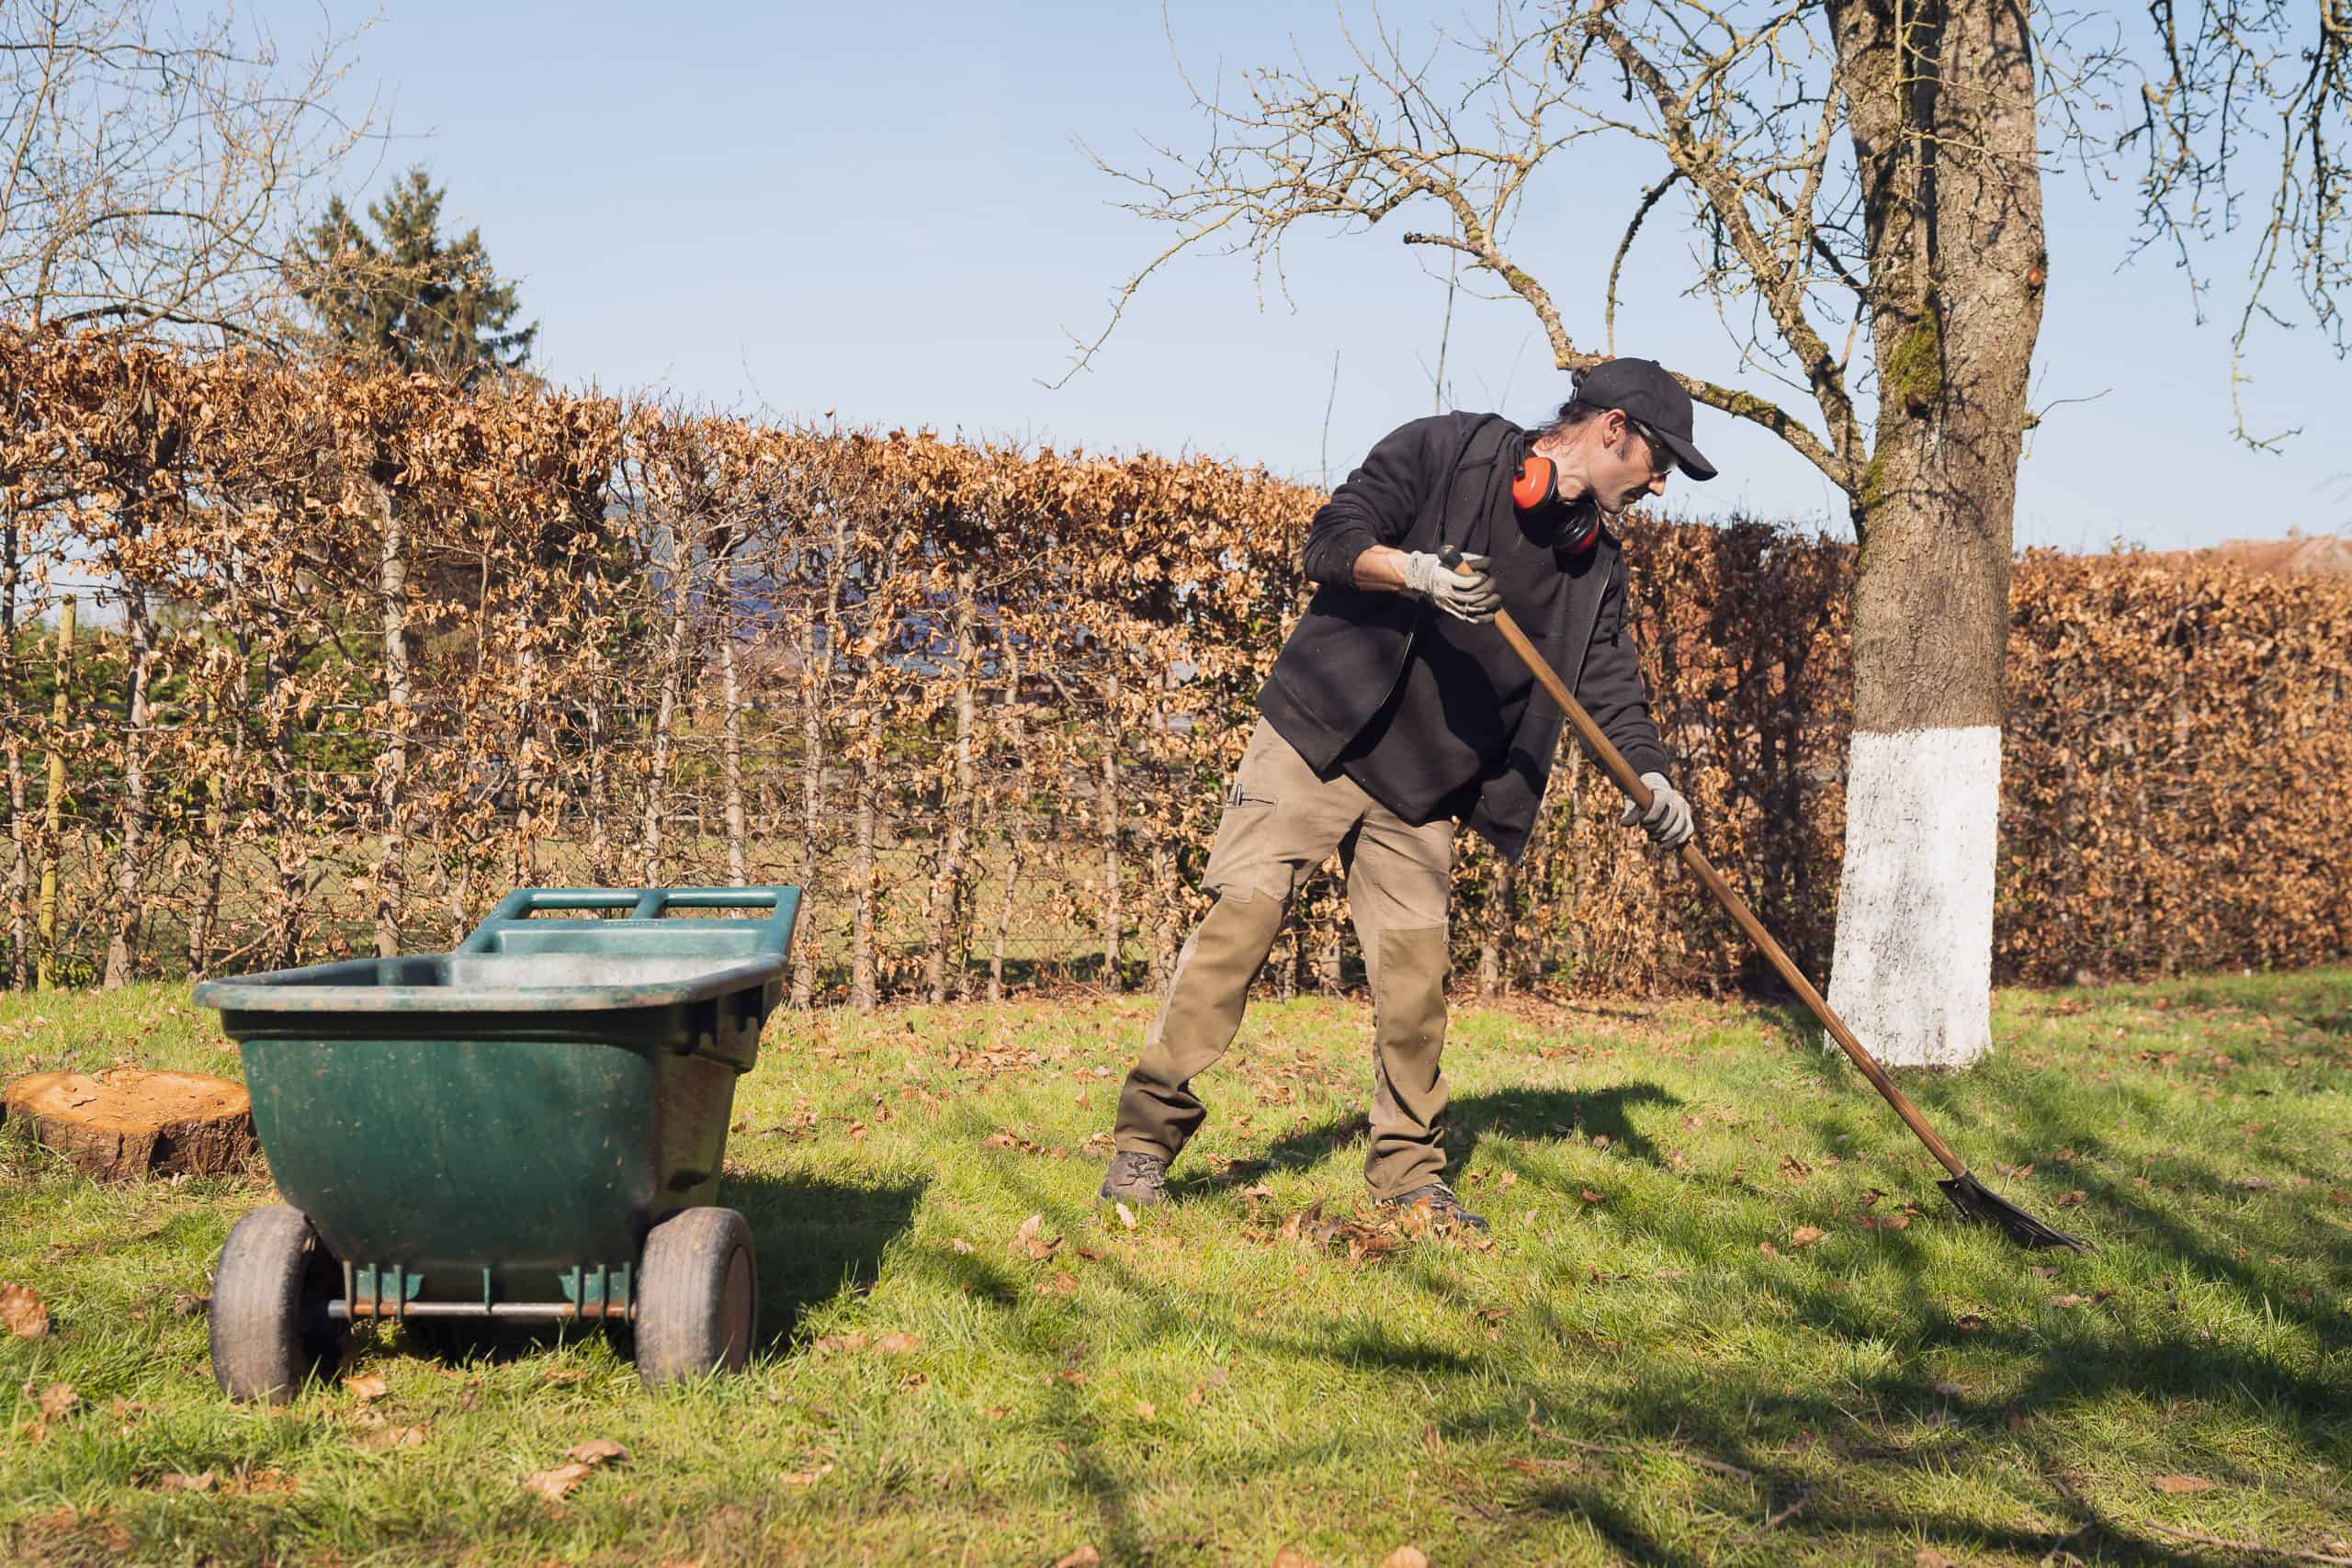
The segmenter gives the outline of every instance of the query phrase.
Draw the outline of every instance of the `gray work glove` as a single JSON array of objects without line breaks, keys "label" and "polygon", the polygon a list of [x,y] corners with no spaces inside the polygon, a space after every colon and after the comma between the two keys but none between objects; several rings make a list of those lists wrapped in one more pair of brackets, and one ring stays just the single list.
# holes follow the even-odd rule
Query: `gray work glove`
[{"label": "gray work glove", "polygon": [[1429,602],[1446,613],[1468,623],[1482,624],[1491,621],[1502,602],[1487,570],[1491,558],[1474,554],[1460,555],[1462,571],[1447,567],[1437,554],[1415,551],[1407,555],[1403,592]]},{"label": "gray work glove", "polygon": [[1672,850],[1690,839],[1693,830],[1692,815],[1689,804],[1662,773],[1649,773],[1641,775],[1641,780],[1652,792],[1652,802],[1646,813],[1629,801],[1620,819],[1622,826],[1642,826],[1656,845]]}]

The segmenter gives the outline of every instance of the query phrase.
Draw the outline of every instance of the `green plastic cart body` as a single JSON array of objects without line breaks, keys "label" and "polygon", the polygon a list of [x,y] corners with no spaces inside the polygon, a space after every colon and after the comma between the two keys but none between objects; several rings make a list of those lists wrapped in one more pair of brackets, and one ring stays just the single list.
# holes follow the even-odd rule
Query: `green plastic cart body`
[{"label": "green plastic cart body", "polygon": [[[344,962],[199,984],[195,1001],[218,1010],[243,1058],[257,1132],[277,1187],[341,1262],[345,1290],[334,1315],[353,1320],[432,1316],[629,1318],[646,1233],[664,1216],[716,1199],[737,1077],[754,1066],[763,1023],[777,1004],[800,892],[789,886],[679,889],[520,889],[450,953]],[[758,918],[691,918],[729,910],[752,910]]]}]

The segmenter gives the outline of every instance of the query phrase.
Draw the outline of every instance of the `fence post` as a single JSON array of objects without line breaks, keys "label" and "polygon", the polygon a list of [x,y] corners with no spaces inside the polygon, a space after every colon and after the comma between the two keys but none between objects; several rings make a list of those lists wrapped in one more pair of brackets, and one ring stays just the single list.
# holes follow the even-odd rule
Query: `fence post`
[{"label": "fence post", "polygon": [[53,733],[49,746],[45,813],[45,846],[39,909],[40,954],[37,985],[41,991],[53,987],[58,880],[56,864],[62,828],[62,800],[66,778],[61,739],[69,716],[68,690],[78,601],[69,596],[62,602],[57,636],[57,652],[52,708]]}]

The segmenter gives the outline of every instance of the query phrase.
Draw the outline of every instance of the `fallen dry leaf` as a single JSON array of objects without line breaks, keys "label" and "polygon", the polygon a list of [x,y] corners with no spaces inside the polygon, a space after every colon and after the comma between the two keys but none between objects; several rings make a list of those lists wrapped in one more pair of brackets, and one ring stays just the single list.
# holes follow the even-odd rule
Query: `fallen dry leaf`
[{"label": "fallen dry leaf", "polygon": [[224,1491],[243,1495],[291,1494],[299,1489],[299,1482],[295,1476],[278,1467],[267,1467],[248,1475],[232,1478],[223,1487]]},{"label": "fallen dry leaf", "polygon": [[50,1316],[41,1296],[30,1287],[11,1283],[0,1283],[0,1325],[18,1337],[36,1338],[46,1336],[50,1327]]},{"label": "fallen dry leaf", "polygon": [[71,1413],[80,1403],[78,1393],[73,1384],[62,1382],[52,1382],[40,1392],[35,1401],[45,1420],[58,1420]]},{"label": "fallen dry leaf", "polygon": [[2053,1200],[2053,1206],[2064,1208],[2082,1205],[2086,1200],[2086,1192],[2082,1190],[2074,1190],[2061,1195]]},{"label": "fallen dry leaf", "polygon": [[1068,1295],[1075,1292],[1078,1288],[1078,1280],[1065,1269],[1056,1269],[1050,1280],[1040,1282],[1035,1288],[1036,1293],[1061,1295]]},{"label": "fallen dry leaf", "polygon": [[2051,1297],[2048,1304],[2053,1307],[2070,1308],[2087,1304],[2089,1299],[2081,1295],[2070,1293]]},{"label": "fallen dry leaf", "polygon": [[1380,1568],[1429,1568],[1429,1559],[1419,1548],[1409,1545],[1400,1545],[1381,1561]]},{"label": "fallen dry leaf", "polygon": [[1319,1564],[1295,1547],[1284,1546],[1276,1552],[1270,1568],[1320,1568]]},{"label": "fallen dry leaf", "polygon": [[1801,1225],[1792,1232],[1788,1240],[1789,1247],[1793,1249],[1800,1249],[1811,1247],[1825,1238],[1826,1232],[1821,1229],[1808,1225]]},{"label": "fallen dry leaf", "polygon": [[1759,1253],[1766,1258],[1776,1258],[1780,1256],[1779,1248],[1769,1240],[1759,1242],[1758,1247]]},{"label": "fallen dry leaf", "polygon": [[209,1492],[216,1484],[218,1478],[215,1472],[207,1470],[194,1474],[183,1472],[170,1472],[158,1477],[154,1484],[157,1490],[196,1493]]},{"label": "fallen dry leaf", "polygon": [[384,1378],[379,1373],[345,1377],[343,1386],[362,1404],[385,1397],[389,1391]]},{"label": "fallen dry leaf", "polygon": [[813,1470],[803,1472],[784,1472],[780,1477],[781,1482],[787,1486],[803,1487],[812,1485],[833,1471],[834,1465],[828,1462],[820,1465]]},{"label": "fallen dry leaf", "polygon": [[971,1244],[960,1237],[951,1238],[950,1246],[952,1251],[959,1255],[968,1256],[974,1253],[976,1249]]},{"label": "fallen dry leaf", "polygon": [[383,1450],[405,1449],[422,1445],[429,1435],[428,1428],[423,1426],[383,1426],[364,1434],[359,1440],[363,1447]]},{"label": "fallen dry leaf", "polygon": [[2214,1489],[2217,1483],[2211,1480],[2198,1476],[2182,1474],[2167,1474],[2150,1477],[2149,1483],[2153,1488],[2167,1495],[2188,1495],[2200,1493]]},{"label": "fallen dry leaf", "polygon": [[1047,1238],[1043,1235],[1044,1217],[1041,1213],[1034,1213],[1022,1223],[1016,1234],[1014,1247],[1017,1252],[1024,1252],[1032,1260],[1042,1261],[1049,1258],[1061,1244],[1061,1237]]},{"label": "fallen dry leaf", "polygon": [[628,1450],[617,1442],[608,1438],[598,1438],[582,1442],[567,1450],[567,1459],[593,1466],[609,1461],[626,1461],[628,1457]]},{"label": "fallen dry leaf", "polygon": [[872,1340],[872,1348],[877,1354],[889,1355],[910,1354],[919,1351],[924,1347],[921,1337],[911,1333],[898,1331],[882,1335]]},{"label": "fallen dry leaf", "polygon": [[1580,1190],[1580,1196],[1583,1201],[1589,1204],[1596,1204],[1603,1201],[1603,1194],[1588,1188]]},{"label": "fallen dry leaf", "polygon": [[1915,1554],[1914,1568],[1962,1568],[1959,1560],[1933,1548],[1923,1547]]},{"label": "fallen dry leaf", "polygon": [[1133,1210],[1124,1201],[1115,1202],[1114,1208],[1116,1216],[1123,1227],[1130,1230],[1135,1229],[1138,1222]]},{"label": "fallen dry leaf", "polygon": [[1057,1560],[1052,1568],[1099,1568],[1102,1559],[1098,1551],[1091,1544],[1083,1544]]},{"label": "fallen dry leaf", "polygon": [[526,1479],[526,1488],[538,1494],[552,1503],[558,1503],[588,1476],[594,1467],[587,1463],[575,1461],[534,1472]]},{"label": "fallen dry leaf", "polygon": [[1138,1399],[1135,1405],[1135,1412],[1140,1419],[1148,1422],[1156,1419],[1157,1411],[1155,1403],[1148,1399]]}]

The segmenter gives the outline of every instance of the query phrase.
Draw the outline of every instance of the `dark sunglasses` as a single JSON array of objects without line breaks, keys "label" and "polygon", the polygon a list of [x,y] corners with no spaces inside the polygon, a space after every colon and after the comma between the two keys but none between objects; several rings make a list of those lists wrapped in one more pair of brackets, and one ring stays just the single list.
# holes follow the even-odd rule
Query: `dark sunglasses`
[{"label": "dark sunglasses", "polygon": [[1661,479],[1672,476],[1679,468],[1678,459],[1657,433],[1645,425],[1628,417],[1626,421],[1627,428],[1642,439],[1650,456],[1650,464],[1654,477]]}]

